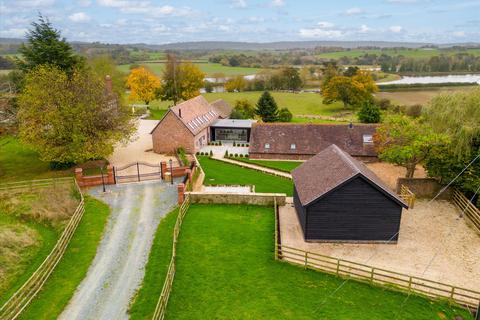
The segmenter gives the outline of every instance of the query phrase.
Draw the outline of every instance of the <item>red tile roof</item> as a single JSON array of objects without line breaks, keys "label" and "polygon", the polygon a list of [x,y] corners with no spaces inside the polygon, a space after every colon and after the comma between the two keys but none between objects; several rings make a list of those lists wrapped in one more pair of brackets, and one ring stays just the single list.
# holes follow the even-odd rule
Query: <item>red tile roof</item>
[{"label": "red tile roof", "polygon": [[[334,143],[352,156],[364,156],[373,157],[377,156],[373,143],[364,143],[364,136],[373,136],[376,130],[376,125],[369,125],[355,124],[351,127],[346,124],[306,124],[270,123],[257,123],[252,126],[250,149],[249,153],[284,154],[314,155]],[[265,148],[265,144],[269,144],[270,148]]]},{"label": "red tile roof", "polygon": [[292,175],[297,193],[301,202],[304,206],[319,198],[324,196],[328,193],[344,183],[357,176],[361,176],[375,186],[382,192],[404,207],[408,207],[402,199],[388,188],[376,175],[361,162],[353,158],[347,153],[337,146],[333,144],[328,147],[292,171]]}]

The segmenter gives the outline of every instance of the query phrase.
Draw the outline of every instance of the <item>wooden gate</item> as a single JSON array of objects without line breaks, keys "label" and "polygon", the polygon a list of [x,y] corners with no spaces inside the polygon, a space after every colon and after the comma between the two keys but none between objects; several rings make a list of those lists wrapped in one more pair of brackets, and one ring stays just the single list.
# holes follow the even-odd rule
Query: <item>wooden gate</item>
[{"label": "wooden gate", "polygon": [[162,179],[162,168],[160,163],[154,164],[143,162],[134,162],[121,167],[114,167],[114,175],[116,183],[135,182]]}]

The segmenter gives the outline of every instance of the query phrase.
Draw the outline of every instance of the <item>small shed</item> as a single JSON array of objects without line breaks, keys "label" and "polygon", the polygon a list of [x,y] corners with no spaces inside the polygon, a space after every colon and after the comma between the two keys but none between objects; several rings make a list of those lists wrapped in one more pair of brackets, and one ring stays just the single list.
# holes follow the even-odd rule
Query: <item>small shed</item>
[{"label": "small shed", "polygon": [[292,173],[294,184],[294,203],[298,218],[306,241],[373,242],[381,242],[390,241],[394,243],[398,240],[401,217],[403,208],[408,208],[407,204],[392,191],[370,170],[362,163],[351,156],[334,144],[325,149],[297,168]]}]

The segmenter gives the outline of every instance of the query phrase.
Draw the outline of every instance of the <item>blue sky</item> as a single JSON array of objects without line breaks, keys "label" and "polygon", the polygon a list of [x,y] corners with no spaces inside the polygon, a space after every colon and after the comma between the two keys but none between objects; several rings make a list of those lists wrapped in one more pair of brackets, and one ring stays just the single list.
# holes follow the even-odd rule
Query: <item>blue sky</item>
[{"label": "blue sky", "polygon": [[184,0],[168,1],[142,0],[81,0],[75,1],[53,0],[0,0],[0,37],[23,37],[31,22],[39,12],[47,16],[68,40],[109,42],[114,43],[147,43],[158,44],[185,41],[201,41],[206,40],[263,42],[301,40],[377,40],[445,43],[480,41],[480,1],[410,0],[326,1],[276,0],[218,0],[188,1]]}]

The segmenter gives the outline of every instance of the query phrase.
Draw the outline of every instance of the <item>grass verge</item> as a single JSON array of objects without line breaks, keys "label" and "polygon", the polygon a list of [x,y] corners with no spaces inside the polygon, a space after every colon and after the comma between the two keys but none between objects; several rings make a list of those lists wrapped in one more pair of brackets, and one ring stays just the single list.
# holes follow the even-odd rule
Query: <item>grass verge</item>
[{"label": "grass verge", "polygon": [[145,271],[145,275],[142,284],[133,301],[129,309],[130,319],[134,320],[139,319],[151,319],[156,307],[157,301],[161,293],[163,285],[171,258],[172,252],[173,231],[178,214],[178,208],[168,214],[161,220],[156,232]]},{"label": "grass verge", "polygon": [[[412,295],[403,306],[406,294],[354,281],[345,282],[339,278],[274,260],[274,222],[273,209],[269,207],[238,205],[202,205],[194,204],[190,208],[184,220],[178,245],[177,258],[177,270],[166,314],[167,319],[296,319],[374,320],[393,319],[412,320],[453,319],[458,315],[466,319],[472,319],[467,311],[444,303]],[[334,292],[341,285],[340,289]]]},{"label": "grass verge", "polygon": [[264,160],[254,160],[247,158],[243,158],[237,157],[235,158],[231,158],[234,160],[246,163],[248,163],[268,168],[274,169],[280,171],[289,173],[294,169],[303,163],[302,161],[286,161]]},{"label": "grass verge", "polygon": [[197,157],[203,170],[205,173],[204,185],[255,185],[255,191],[261,193],[284,193],[291,197],[293,193],[293,182],[288,179],[263,173],[252,169],[242,168],[242,167],[209,158],[204,156]]},{"label": "grass verge", "polygon": [[106,222],[110,211],[108,206],[102,202],[93,198],[85,196],[85,213],[63,257],[45,284],[43,288],[32,302],[24,311],[21,315],[20,319],[56,319],[66,306],[73,295],[77,287],[85,276],[91,263],[95,256],[98,245],[101,239]]}]

